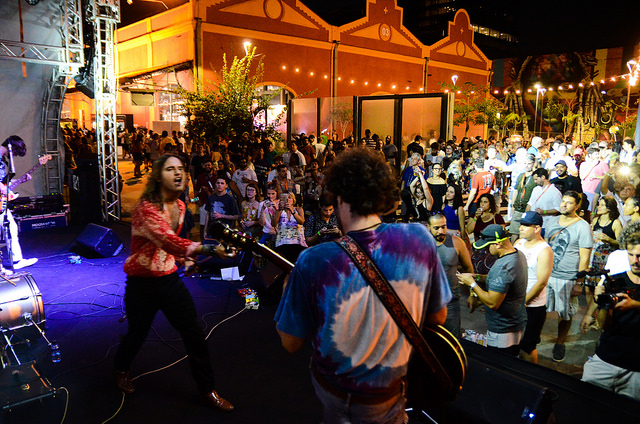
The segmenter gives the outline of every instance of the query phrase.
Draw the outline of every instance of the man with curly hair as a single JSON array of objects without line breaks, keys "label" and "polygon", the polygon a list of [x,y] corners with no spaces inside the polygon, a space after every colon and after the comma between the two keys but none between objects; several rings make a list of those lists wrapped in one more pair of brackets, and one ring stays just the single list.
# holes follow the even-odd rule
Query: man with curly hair
[{"label": "man with curly hair", "polygon": [[[299,256],[283,294],[275,319],[283,346],[291,353],[303,347],[305,339],[310,339],[314,351],[312,357],[313,384],[317,395],[324,407],[324,423],[368,422],[385,423],[406,422],[403,380],[412,348],[386,309],[350,258],[337,243],[328,242],[308,248]],[[438,258],[435,241],[426,227],[420,224],[383,224],[380,216],[397,207],[399,192],[390,167],[381,156],[367,149],[351,149],[339,155],[325,175],[325,189],[333,195],[336,214],[342,233],[351,236],[369,255],[389,282],[418,324],[444,324],[447,313],[446,305],[452,297],[446,275]]]}]

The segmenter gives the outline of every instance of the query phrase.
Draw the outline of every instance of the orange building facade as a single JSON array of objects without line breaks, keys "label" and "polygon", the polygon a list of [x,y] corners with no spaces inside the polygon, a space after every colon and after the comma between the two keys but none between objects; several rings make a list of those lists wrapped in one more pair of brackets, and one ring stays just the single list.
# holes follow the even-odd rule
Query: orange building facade
[{"label": "orange building facade", "polygon": [[[215,71],[222,68],[224,55],[231,61],[234,56],[243,57],[249,47],[264,64],[264,85],[268,87],[285,87],[294,97],[304,93],[314,98],[432,93],[442,91],[439,82],[450,83],[453,75],[458,75],[458,84],[469,82],[480,85],[489,84],[492,63],[474,44],[468,14],[463,10],[459,11],[449,26],[449,35],[431,46],[424,45],[402,25],[402,9],[397,6],[395,0],[368,0],[366,17],[339,27],[330,25],[298,0],[192,0],[186,4],[117,30],[119,74],[121,90],[118,102],[120,114],[133,114],[135,125],[159,130],[176,129],[176,122],[183,119],[180,115],[180,99],[170,90],[178,86],[193,90],[197,81],[206,84],[216,79]],[[484,135],[484,128],[473,128],[469,135]],[[456,129],[455,134],[461,139],[463,129]]]}]

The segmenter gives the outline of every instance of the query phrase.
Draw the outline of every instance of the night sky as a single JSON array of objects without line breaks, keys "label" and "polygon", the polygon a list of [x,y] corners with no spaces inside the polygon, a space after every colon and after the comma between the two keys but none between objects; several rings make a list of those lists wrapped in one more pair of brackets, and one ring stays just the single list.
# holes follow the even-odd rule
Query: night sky
[{"label": "night sky", "polygon": [[[610,0],[606,1],[586,0],[514,0],[513,6],[517,6],[518,23],[519,55],[581,51],[611,47],[630,47],[640,43],[640,0]],[[306,0],[302,2],[333,25],[341,25],[364,16],[366,11],[366,0]],[[166,10],[160,2],[153,1],[133,0],[133,4],[129,5],[126,0],[121,0],[122,18],[121,26],[127,25],[138,20]],[[162,0],[170,8],[186,3],[188,0]],[[396,0],[399,6],[403,7],[420,0]],[[405,24],[411,29],[411,16],[405,15]]]}]

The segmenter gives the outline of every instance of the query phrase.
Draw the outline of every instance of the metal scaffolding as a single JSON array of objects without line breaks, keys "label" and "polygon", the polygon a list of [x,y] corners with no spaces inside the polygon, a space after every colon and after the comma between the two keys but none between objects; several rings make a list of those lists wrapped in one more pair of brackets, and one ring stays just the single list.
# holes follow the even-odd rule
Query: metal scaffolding
[{"label": "metal scaffolding", "polygon": [[90,0],[87,4],[86,20],[94,24],[93,39],[95,51],[93,62],[95,107],[95,125],[101,183],[102,217],[104,221],[112,219],[120,220],[119,183],[118,173],[116,111],[117,87],[117,55],[115,49],[115,35],[116,25],[120,19],[120,11],[119,0]]},{"label": "metal scaffolding", "polygon": [[55,66],[43,102],[42,131],[42,150],[53,157],[45,166],[46,177],[45,181],[47,193],[63,191],[64,164],[63,155],[64,145],[60,137],[60,115],[69,79],[79,74],[80,68],[85,67],[83,31],[83,22],[89,22],[94,26],[93,39],[95,53],[90,62],[94,76],[94,81],[96,136],[101,184],[102,218],[106,221],[110,219],[120,219],[119,185],[117,157],[116,108],[117,84],[117,55],[115,49],[115,28],[120,19],[120,0],[85,0],[86,8],[83,21],[82,0],[59,0],[61,21],[59,29],[63,46],[52,46],[6,40],[0,40],[0,59],[14,60]]}]

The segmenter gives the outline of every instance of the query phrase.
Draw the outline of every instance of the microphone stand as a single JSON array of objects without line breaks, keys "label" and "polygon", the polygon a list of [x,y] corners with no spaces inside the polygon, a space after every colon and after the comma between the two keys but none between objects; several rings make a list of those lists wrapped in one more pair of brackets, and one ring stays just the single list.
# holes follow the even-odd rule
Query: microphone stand
[{"label": "microphone stand", "polygon": [[12,240],[8,215],[9,187],[11,179],[15,176],[15,169],[12,150],[12,145],[10,141],[7,145],[9,160],[9,169],[3,182],[6,188],[6,193],[5,200],[2,205],[2,209],[0,213],[3,214],[2,233],[3,239],[6,244],[9,261],[9,269],[13,271],[14,269],[13,265],[12,246]]}]

